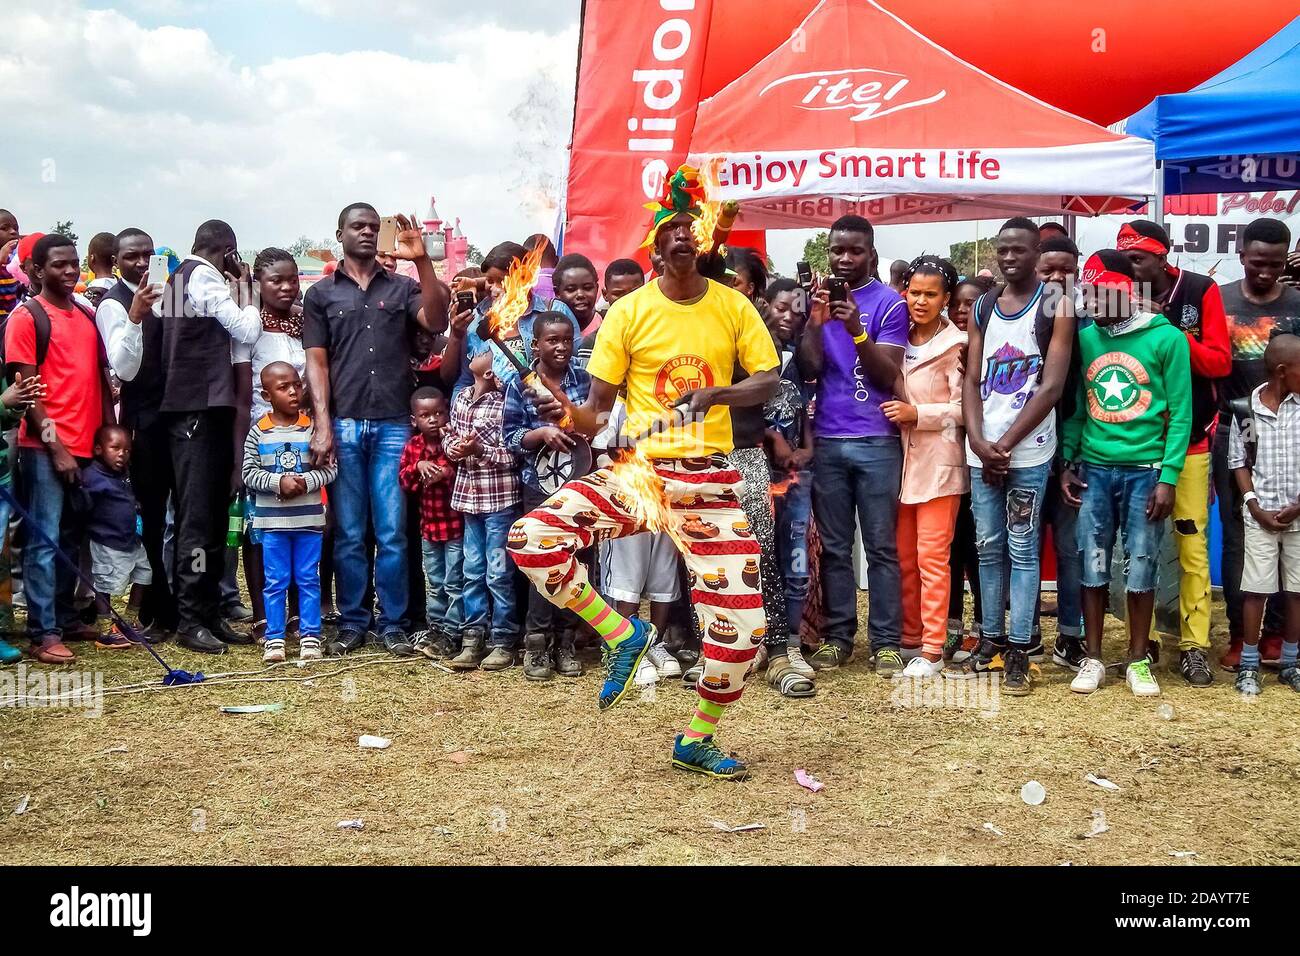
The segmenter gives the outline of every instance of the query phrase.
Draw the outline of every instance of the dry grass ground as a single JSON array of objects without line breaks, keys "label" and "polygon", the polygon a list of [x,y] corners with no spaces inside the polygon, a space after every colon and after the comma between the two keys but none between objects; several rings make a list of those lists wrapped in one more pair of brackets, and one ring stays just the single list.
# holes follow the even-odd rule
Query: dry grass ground
[{"label": "dry grass ground", "polygon": [[[1223,673],[1213,689],[1194,691],[1163,669],[1161,701],[1135,699],[1118,683],[1089,698],[1068,693],[1068,673],[1046,663],[1037,691],[1027,699],[1001,698],[995,713],[953,709],[900,709],[891,703],[891,687],[858,662],[820,679],[816,698],[791,702],[757,682],[728,716],[720,740],[744,754],[755,776],[741,785],[699,779],[669,769],[668,748],[693,699],[677,686],[659,686],[651,699],[634,693],[612,712],[597,713],[595,667],[582,680],[529,685],[518,670],[456,676],[423,662],[373,664],[350,659],[269,671],[276,682],[202,686],[107,698],[97,720],[73,710],[0,709],[0,842],[7,862],[43,864],[220,863],[760,863],[1271,864],[1300,862],[1295,816],[1300,756],[1295,730],[1300,696],[1272,682],[1257,702],[1240,701]],[[103,670],[107,686],[157,678],[159,671],[145,653],[85,650],[78,667]],[[261,670],[252,648],[213,660],[166,646],[172,666],[215,672]],[[222,715],[219,705],[283,702],[283,711],[247,716]],[[802,766],[827,784],[816,796],[795,785],[792,772]],[[1031,778],[1048,790],[1041,806],[1025,806],[1018,791]],[[366,732],[393,739],[387,751],[360,751],[356,738]],[[1100,807],[1111,829],[1094,839],[1080,839]],[[1088,772],[1108,777],[1123,789],[1107,793],[1083,779]],[[711,825],[714,820],[766,829],[728,834]],[[1107,643],[1108,658],[1121,654],[1118,624]],[[339,820],[364,819],[362,831],[339,830]],[[1162,700],[1176,709],[1172,722],[1155,713]],[[11,812],[29,794],[26,813]]]}]

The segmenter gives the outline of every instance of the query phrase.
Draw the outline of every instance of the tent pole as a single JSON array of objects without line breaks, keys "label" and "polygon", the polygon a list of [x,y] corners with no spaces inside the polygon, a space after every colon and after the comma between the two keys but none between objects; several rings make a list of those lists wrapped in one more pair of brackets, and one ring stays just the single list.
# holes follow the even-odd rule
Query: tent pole
[{"label": "tent pole", "polygon": [[1164,200],[1165,196],[1165,180],[1162,161],[1156,160],[1156,194],[1154,198],[1154,207],[1152,220],[1163,228],[1165,224]]},{"label": "tent pole", "polygon": [[1074,242],[1077,238],[1077,216],[1073,213],[1066,213],[1064,216],[1064,224],[1067,232],[1067,236]]}]

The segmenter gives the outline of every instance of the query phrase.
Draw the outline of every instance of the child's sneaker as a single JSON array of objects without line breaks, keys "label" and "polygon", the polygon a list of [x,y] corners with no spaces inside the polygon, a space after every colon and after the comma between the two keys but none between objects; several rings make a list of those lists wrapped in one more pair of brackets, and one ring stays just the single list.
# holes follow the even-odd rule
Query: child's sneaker
[{"label": "child's sneaker", "polygon": [[1126,681],[1133,694],[1140,697],[1149,696],[1159,696],[1161,692],[1159,686],[1151,672],[1151,660],[1145,657],[1129,664],[1126,671]]},{"label": "child's sneaker", "polygon": [[674,658],[663,643],[659,642],[648,649],[646,658],[655,668],[659,678],[664,680],[680,678],[682,671],[680,663]]},{"label": "child's sneaker", "polygon": [[279,663],[285,661],[285,643],[282,637],[281,638],[267,639],[264,644],[263,663]]},{"label": "child's sneaker", "polygon": [[954,658],[954,663],[959,663],[960,666],[945,669],[942,673],[945,678],[964,679],[973,678],[979,674],[1003,670],[1002,656],[1006,649],[1006,645],[986,638],[981,638],[974,652],[959,662]]},{"label": "child's sneaker", "polygon": [[1054,664],[1077,673],[1086,657],[1086,648],[1082,638],[1073,636],[1058,635],[1054,647],[1052,658]]},{"label": "child's sneaker", "polygon": [[300,652],[299,659],[304,661],[315,660],[320,660],[322,657],[322,648],[321,641],[319,636],[304,636],[300,638],[299,645]]},{"label": "child's sneaker", "polygon": [[800,676],[809,680],[814,680],[816,673],[815,669],[804,658],[801,646],[789,646],[786,655],[792,670]]},{"label": "child's sneaker", "polygon": [[22,657],[22,652],[7,641],[0,637],[0,664],[8,664],[18,662]]},{"label": "child's sneaker", "polygon": [[1235,681],[1235,687],[1238,693],[1246,697],[1255,697],[1261,693],[1261,686],[1258,669],[1242,666],[1238,669]]},{"label": "child's sneaker", "polygon": [[629,619],[633,633],[627,637],[613,650],[609,650],[607,644],[605,653],[606,675],[598,700],[599,709],[604,710],[618,703],[632,686],[637,670],[648,649],[658,637],[653,625],[634,617]]},{"label": "child's sneaker", "polygon": [[113,626],[95,638],[95,646],[102,649],[113,649],[117,650],[129,648],[132,642],[121,632],[117,626]]},{"label": "child's sneaker", "polygon": [[732,756],[726,754],[714,744],[712,735],[701,738],[694,742],[687,742],[682,734],[675,738],[672,760],[672,765],[677,768],[717,778],[736,780],[744,780],[748,775],[748,770],[744,763]]},{"label": "child's sneaker", "polygon": [[1091,694],[1101,687],[1105,682],[1105,666],[1101,661],[1095,658],[1085,657],[1081,662],[1076,676],[1071,682],[1070,689],[1073,693]]},{"label": "child's sneaker", "polygon": [[1284,668],[1279,672],[1278,679],[1279,683],[1289,686],[1294,691],[1300,692],[1300,667],[1293,665]]}]

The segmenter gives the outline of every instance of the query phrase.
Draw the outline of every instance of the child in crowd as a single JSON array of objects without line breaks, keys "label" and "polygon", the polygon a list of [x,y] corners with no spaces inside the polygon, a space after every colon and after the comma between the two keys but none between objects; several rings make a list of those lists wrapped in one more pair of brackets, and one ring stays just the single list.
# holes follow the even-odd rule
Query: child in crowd
[{"label": "child in crowd", "polygon": [[[532,388],[515,376],[505,385],[503,441],[519,463],[524,513],[531,512],[559,488],[553,477],[576,443],[574,436],[540,418]],[[574,650],[576,617],[556,606],[530,586],[525,634],[524,677],[530,680],[547,680],[556,673],[571,677],[583,674]],[[544,311],[536,317],[533,328],[533,371],[552,387],[560,390],[575,407],[587,401],[592,378],[575,359],[573,326],[566,315]],[[561,297],[576,286],[585,298],[577,303],[581,309],[588,301],[594,310],[596,277],[592,269],[588,291],[584,264],[572,265],[573,256],[560,259],[553,278]],[[575,310],[580,321],[584,318]]]},{"label": "child in crowd", "polygon": [[266,629],[263,660],[269,664],[285,661],[286,604],[290,583],[297,585],[301,660],[315,660],[321,657],[321,596],[319,570],[323,532],[326,524],[322,489],[337,477],[337,464],[315,469],[310,466],[311,419],[301,410],[303,384],[297,370],[288,362],[274,361],[261,369],[261,395],[271,408],[250,429],[245,442],[242,475],[246,488],[256,495],[253,525],[261,534],[265,585]]},{"label": "child in crowd", "polygon": [[[8,495],[14,494],[9,460],[10,452],[2,432],[16,426],[32,402],[43,395],[44,388],[38,375],[25,379],[19,378],[0,393],[0,486],[5,490],[0,495],[0,551],[4,552],[12,506]],[[0,610],[0,664],[13,663],[21,659],[22,652],[7,641],[5,636],[14,632],[12,593],[9,589],[10,562],[7,554],[0,552],[0,570],[8,596]],[[0,256],[0,268],[3,268],[3,256]],[[0,223],[4,213],[0,209]]]},{"label": "child in crowd", "polygon": [[767,683],[786,696],[806,696],[816,673],[803,656],[799,635],[810,584],[808,531],[811,514],[812,476],[811,468],[814,446],[812,414],[813,386],[806,382],[796,355],[807,314],[806,295],[792,279],[780,278],[768,285],[766,292],[769,307],[766,323],[776,345],[781,363],[781,375],[777,391],[763,409],[776,528],[777,559],[784,580],[787,632],[776,636],[782,643],[769,649]]},{"label": "child in crowd", "polygon": [[101,636],[96,639],[96,646],[104,648],[127,648],[131,641],[109,624],[111,599],[129,591],[128,610],[135,625],[145,590],[152,581],[152,572],[140,535],[137,503],[131,485],[129,470],[132,445],[130,433],[123,427],[115,424],[101,426],[96,433],[93,446],[94,460],[82,470],[82,500],[77,507],[87,513],[86,530],[90,545],[91,569]]},{"label": "child in crowd", "polygon": [[[520,486],[514,457],[503,441],[504,396],[493,368],[493,347],[482,346],[469,357],[468,367],[474,383],[460,390],[453,402],[445,449],[448,459],[459,465],[450,506],[463,514],[463,625],[461,651],[449,664],[456,670],[501,670],[513,665],[518,634],[515,619],[514,568],[506,553],[508,530],[519,515]],[[490,638],[491,651],[485,655],[485,645]]]},{"label": "child in crowd", "polygon": [[[979,574],[979,559],[976,544],[974,519],[971,507],[971,496],[969,492],[961,496],[950,552],[950,591],[947,638],[945,644],[945,657],[956,664],[966,660],[978,645],[982,610]],[[988,277],[964,277],[958,283],[949,302],[947,317],[956,328],[965,333],[972,318],[975,302],[994,285]],[[968,581],[972,595],[973,623],[968,632],[965,627],[965,586]]]},{"label": "child in crowd", "polygon": [[1121,536],[1127,568],[1127,620],[1130,632],[1126,682],[1135,696],[1157,696],[1161,690],[1152,674],[1148,648],[1164,522],[1172,512],[1176,487],[1188,446],[1192,418],[1189,350],[1185,335],[1158,313],[1141,311],[1134,295],[1134,270],[1128,258],[1117,250],[1102,250],[1089,258],[1080,274],[1085,306],[1094,323],[1078,333],[1082,385],[1074,412],[1064,425],[1060,487],[1065,504],[1079,509],[1077,540],[1082,559],[1083,605],[1086,653],[1070,689],[1077,693],[1093,693],[1104,682],[1105,668],[1100,658],[1113,551],[1117,532]]},{"label": "child in crowd", "polygon": [[962,424],[963,357],[967,336],[943,316],[959,277],[949,261],[929,255],[912,260],[902,278],[911,323],[896,400],[882,403],[882,413],[900,429],[904,453],[897,536],[903,611],[903,648],[920,648],[903,672],[905,677],[935,677],[943,668],[951,580],[948,559],[961,498],[969,489]]},{"label": "child in crowd", "polygon": [[453,656],[458,649],[462,607],[462,517],[450,505],[456,470],[442,446],[449,419],[447,398],[435,387],[421,387],[412,394],[410,402],[412,425],[416,432],[405,446],[399,465],[399,485],[416,500],[421,542],[427,629],[418,633],[413,642],[416,650],[430,658]]},{"label": "child in crowd", "polygon": [[1244,499],[1244,564],[1241,579],[1243,610],[1243,643],[1236,679],[1236,690],[1247,697],[1260,694],[1260,637],[1265,601],[1279,589],[1279,562],[1286,600],[1285,635],[1281,651],[1279,681],[1300,692],[1300,669],[1296,668],[1300,638],[1300,335],[1274,332],[1262,356],[1269,378],[1246,399],[1234,400],[1228,460]]}]

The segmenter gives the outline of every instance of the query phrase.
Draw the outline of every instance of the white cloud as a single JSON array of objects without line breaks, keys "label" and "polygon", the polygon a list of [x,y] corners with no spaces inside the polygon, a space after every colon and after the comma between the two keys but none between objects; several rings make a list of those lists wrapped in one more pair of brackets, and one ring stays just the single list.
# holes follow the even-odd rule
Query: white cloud
[{"label": "white cloud", "polygon": [[[0,179],[0,205],[15,210],[25,229],[49,228],[58,219],[72,219],[81,237],[134,224],[149,229],[157,241],[187,249],[197,223],[212,216],[230,220],[245,247],[290,243],[298,235],[326,236],[340,207],[361,198],[385,210],[422,212],[432,191],[443,214],[462,217],[467,235],[480,247],[551,227],[555,212],[524,203],[519,186],[534,165],[552,178],[562,168],[570,121],[577,27],[551,32],[479,23],[439,35],[439,59],[419,60],[383,52],[322,53],[278,59],[250,69],[198,28],[146,27],[121,12],[88,10],[72,0],[53,0],[39,10],[7,14],[5,51],[0,52],[0,85],[9,108]],[[553,146],[539,153],[536,129],[522,142],[516,106],[540,92]]]}]

